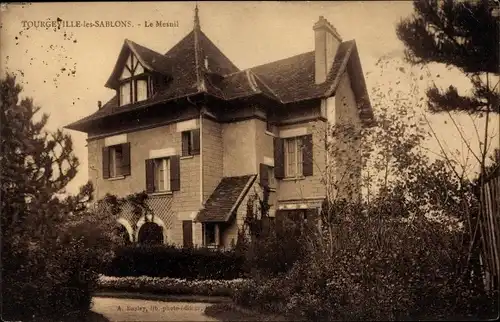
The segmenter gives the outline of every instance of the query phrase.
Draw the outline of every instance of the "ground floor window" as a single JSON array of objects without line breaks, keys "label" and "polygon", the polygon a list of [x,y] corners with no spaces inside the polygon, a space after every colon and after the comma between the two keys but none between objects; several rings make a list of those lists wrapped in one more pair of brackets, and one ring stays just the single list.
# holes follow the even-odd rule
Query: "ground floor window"
[{"label": "ground floor window", "polygon": [[318,208],[311,208],[309,209],[302,209],[278,210],[276,213],[276,222],[278,227],[283,228],[287,227],[288,229],[292,228],[296,234],[300,234],[308,227],[314,227],[311,225],[316,225],[319,218],[318,212]]},{"label": "ground floor window", "polygon": [[139,230],[138,237],[138,242],[144,244],[164,244],[163,231],[162,227],[155,223],[151,222],[147,222],[142,225]]}]

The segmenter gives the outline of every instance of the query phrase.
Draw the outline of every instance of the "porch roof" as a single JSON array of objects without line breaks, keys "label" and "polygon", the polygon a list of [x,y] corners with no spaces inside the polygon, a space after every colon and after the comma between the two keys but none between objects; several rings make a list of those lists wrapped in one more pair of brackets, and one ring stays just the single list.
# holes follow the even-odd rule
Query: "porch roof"
[{"label": "porch roof", "polygon": [[256,175],[247,175],[245,176],[227,177],[223,178],[207,201],[204,208],[199,213],[196,219],[199,222],[227,222],[231,217],[243,200],[256,178]]}]

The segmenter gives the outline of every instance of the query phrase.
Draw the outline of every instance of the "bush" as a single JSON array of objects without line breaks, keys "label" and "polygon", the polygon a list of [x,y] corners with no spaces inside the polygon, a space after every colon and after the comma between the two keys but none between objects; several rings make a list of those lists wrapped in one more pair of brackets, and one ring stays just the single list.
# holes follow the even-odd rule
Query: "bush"
[{"label": "bush", "polygon": [[163,277],[150,277],[146,276],[134,277],[113,277],[101,275],[98,281],[101,290],[137,291],[146,292],[168,294],[175,294],[179,295],[184,294],[193,295],[216,296],[231,296],[236,288],[246,283],[245,279],[221,280],[191,280]]},{"label": "bush", "polygon": [[305,246],[305,236],[304,231],[310,228],[303,223],[301,219],[284,216],[278,217],[279,221],[275,221],[275,218],[269,217],[269,206],[268,204],[269,190],[265,187],[262,191],[262,199],[256,194],[249,198],[246,215],[244,219],[243,229],[238,232],[238,238],[236,246],[236,252],[244,257],[245,271],[249,273],[253,278],[267,278],[276,277],[289,271],[293,266],[296,261],[303,257],[306,252]]},{"label": "bush", "polygon": [[279,224],[270,224],[270,228],[267,233],[250,239],[247,243],[245,253],[245,270],[249,272],[254,278],[267,277],[276,277],[289,271],[293,266],[295,262],[303,256],[305,251],[303,240],[300,235],[296,233],[297,224],[287,220]]},{"label": "bush", "polygon": [[391,217],[369,217],[354,206],[346,216],[335,218],[331,227],[332,239],[326,234],[311,237],[315,242],[310,244],[311,251],[295,263],[289,272],[278,278],[257,279],[250,284],[239,287],[232,298],[238,304],[267,312],[281,314],[311,321],[334,320],[385,320],[483,317],[495,307],[494,294],[486,294],[470,275],[464,275],[461,266],[466,255],[461,244],[462,231],[449,229],[446,225],[423,218],[414,218],[411,222]]},{"label": "bush", "polygon": [[172,246],[158,245],[153,246],[141,245],[124,246],[117,250],[116,256],[103,271],[104,275],[111,276],[138,276],[165,277],[202,280],[207,279],[216,279],[227,280],[244,277],[243,264],[244,260],[243,256],[232,250],[228,251],[214,250],[203,248],[177,248]]},{"label": "bush", "polygon": [[251,280],[246,283],[237,286],[232,298],[235,304],[250,308],[265,313],[273,313],[281,314],[285,312],[285,308],[284,306],[287,302],[290,290],[289,285],[283,283],[282,278],[270,278],[257,281]]},{"label": "bush", "polygon": [[77,312],[84,317],[89,311],[93,292],[97,286],[98,274],[102,264],[112,256],[111,250],[111,239],[107,239],[102,227],[89,222],[73,222],[73,224],[60,226],[55,229],[53,238],[36,239],[32,236],[20,235],[9,236],[9,242],[2,250],[2,290],[4,297],[2,303],[2,312],[4,319],[20,319],[24,320],[46,318],[50,320]]}]

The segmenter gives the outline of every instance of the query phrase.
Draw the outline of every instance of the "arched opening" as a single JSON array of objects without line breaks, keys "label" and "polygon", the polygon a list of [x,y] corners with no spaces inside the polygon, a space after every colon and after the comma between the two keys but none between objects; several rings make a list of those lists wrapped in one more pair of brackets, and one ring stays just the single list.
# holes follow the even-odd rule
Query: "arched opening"
[{"label": "arched opening", "polygon": [[129,232],[125,226],[121,224],[117,224],[114,230],[114,234],[120,238],[126,245],[131,243],[130,238]]},{"label": "arched opening", "polygon": [[138,242],[144,244],[163,244],[164,241],[162,227],[155,223],[151,222],[146,222],[141,226],[139,231],[138,234]]}]

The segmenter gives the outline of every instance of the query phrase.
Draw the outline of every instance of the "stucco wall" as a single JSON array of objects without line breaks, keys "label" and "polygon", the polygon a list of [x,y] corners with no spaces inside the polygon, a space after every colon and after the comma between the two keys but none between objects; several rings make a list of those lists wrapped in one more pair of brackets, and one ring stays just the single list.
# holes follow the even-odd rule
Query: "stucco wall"
[{"label": "stucco wall", "polygon": [[257,161],[256,157],[257,153],[256,136],[256,119],[251,119],[232,123],[226,123],[222,125],[223,151],[223,176],[226,177],[246,175],[257,173]]},{"label": "stucco wall", "polygon": [[202,143],[203,165],[203,201],[205,202],[218,185],[223,176],[223,148],[222,125],[210,119],[204,118],[202,126]]},{"label": "stucco wall", "polygon": [[[339,196],[348,198],[351,197],[359,197],[361,180],[361,150],[360,141],[353,139],[352,135],[338,137],[335,143],[342,153],[337,153],[335,159],[335,181],[339,186]],[[335,112],[333,116],[336,124],[344,124],[356,132],[349,132],[349,134],[360,131],[361,127],[361,122],[358,111],[356,100],[352,90],[349,76],[347,72],[342,75],[335,97]]]}]

